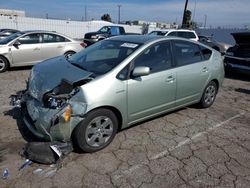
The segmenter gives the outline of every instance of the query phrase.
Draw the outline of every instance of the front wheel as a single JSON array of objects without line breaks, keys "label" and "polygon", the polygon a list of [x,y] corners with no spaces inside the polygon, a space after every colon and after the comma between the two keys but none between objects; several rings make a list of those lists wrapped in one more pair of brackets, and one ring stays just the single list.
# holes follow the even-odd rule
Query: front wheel
[{"label": "front wheel", "polygon": [[204,91],[200,102],[200,106],[203,108],[207,108],[211,106],[213,103],[216,97],[218,88],[215,82],[214,81],[210,81],[212,82],[209,82]]},{"label": "front wheel", "polygon": [[118,122],[117,118],[113,112],[111,110],[107,109],[98,109],[88,113],[86,117],[75,129],[73,133],[73,140],[75,145],[80,149],[85,152],[95,152],[104,148],[110,144],[114,138],[116,134],[118,127]]},{"label": "front wheel", "polygon": [[9,66],[8,62],[4,57],[0,56],[0,73],[5,72],[8,68],[8,64]]}]

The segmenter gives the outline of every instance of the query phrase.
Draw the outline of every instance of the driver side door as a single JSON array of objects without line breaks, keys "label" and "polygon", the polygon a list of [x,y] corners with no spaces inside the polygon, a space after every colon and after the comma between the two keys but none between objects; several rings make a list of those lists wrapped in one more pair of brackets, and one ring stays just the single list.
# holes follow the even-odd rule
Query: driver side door
[{"label": "driver side door", "polygon": [[11,53],[13,61],[13,64],[15,64],[15,66],[32,65],[41,61],[42,61],[41,48],[40,38],[40,34],[38,33],[31,33],[33,34],[28,34],[21,37],[15,42],[17,42],[20,44],[16,45],[12,45],[11,48]]},{"label": "driver side door", "polygon": [[132,62],[132,67],[138,67],[142,66],[150,68],[150,74],[146,76],[136,77],[135,78],[131,77],[128,81],[128,116],[129,124],[135,123],[147,117],[150,117],[154,115],[159,114],[175,106],[176,86],[176,74],[174,69],[173,69],[171,49],[169,40],[165,42],[157,43],[146,49]]}]

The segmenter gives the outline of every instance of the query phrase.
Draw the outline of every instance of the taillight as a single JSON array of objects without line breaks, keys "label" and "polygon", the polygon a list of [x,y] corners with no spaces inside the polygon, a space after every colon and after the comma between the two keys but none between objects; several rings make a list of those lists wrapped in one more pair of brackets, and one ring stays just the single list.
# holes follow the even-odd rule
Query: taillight
[{"label": "taillight", "polygon": [[79,44],[84,48],[88,45],[87,44],[83,42]]}]

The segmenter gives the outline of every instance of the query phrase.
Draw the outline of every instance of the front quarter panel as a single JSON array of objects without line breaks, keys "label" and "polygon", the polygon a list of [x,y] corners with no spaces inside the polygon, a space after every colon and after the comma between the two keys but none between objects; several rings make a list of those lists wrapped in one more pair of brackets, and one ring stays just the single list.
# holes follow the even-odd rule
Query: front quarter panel
[{"label": "front quarter panel", "polygon": [[91,82],[87,84],[82,86],[82,88],[87,105],[87,109],[86,111],[87,113],[97,108],[104,107],[111,107],[116,109],[121,113],[123,121],[122,124],[125,125],[127,124],[127,81],[122,81],[115,78],[115,75],[111,74],[109,75],[103,76],[98,79]]}]

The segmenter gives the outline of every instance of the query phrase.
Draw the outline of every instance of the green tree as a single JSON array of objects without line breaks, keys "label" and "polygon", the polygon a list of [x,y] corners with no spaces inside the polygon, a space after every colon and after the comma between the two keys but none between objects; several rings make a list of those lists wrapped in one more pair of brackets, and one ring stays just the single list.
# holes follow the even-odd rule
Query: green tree
[{"label": "green tree", "polygon": [[112,22],[111,18],[109,14],[104,14],[101,18],[101,20],[108,21],[108,22]]}]

